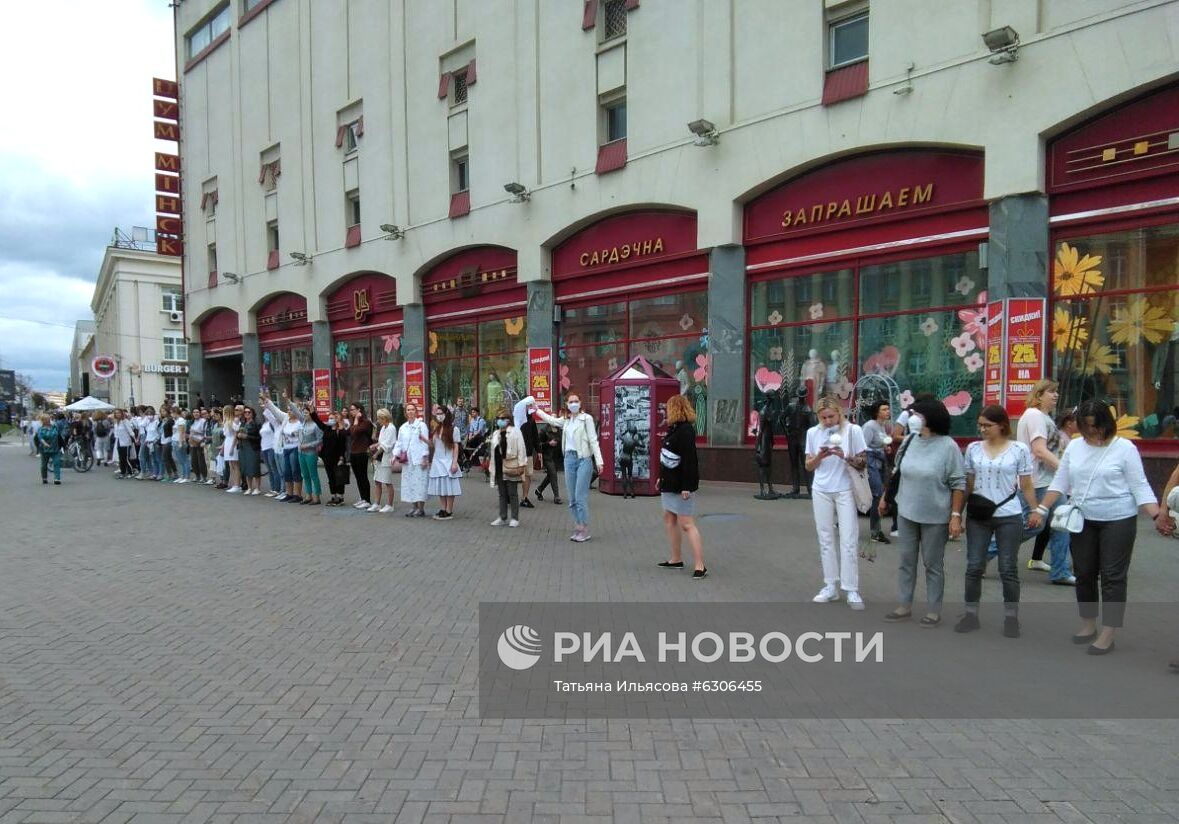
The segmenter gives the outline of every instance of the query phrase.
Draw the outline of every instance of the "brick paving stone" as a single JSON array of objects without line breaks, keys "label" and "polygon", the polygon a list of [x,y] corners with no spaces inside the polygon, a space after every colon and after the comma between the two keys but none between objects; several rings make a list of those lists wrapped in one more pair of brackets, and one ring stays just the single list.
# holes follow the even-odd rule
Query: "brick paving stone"
[{"label": "brick paving stone", "polygon": [[[269,499],[230,497],[203,487],[115,481],[108,472],[67,473],[63,487],[40,487],[34,462],[0,443],[0,808],[0,822],[51,821],[103,822],[551,822],[772,821],[991,824],[1179,821],[1178,723],[1173,721],[923,720],[482,720],[478,717],[475,649],[478,601],[802,601],[813,595],[819,572],[808,504],[757,503],[746,486],[707,484],[701,497],[703,514],[728,513],[724,521],[700,520],[712,577],[702,582],[656,570],[663,540],[657,501],[592,497],[594,541],[570,544],[566,509],[542,503],[510,534],[485,526],[495,512],[491,489],[468,482],[453,523],[413,522],[355,512],[275,506]],[[1179,580],[1173,546],[1142,529],[1130,587],[1135,600],[1171,601]],[[896,569],[884,547],[876,564],[862,565],[862,590],[876,611],[890,606]],[[961,599],[963,552],[961,542],[948,549],[947,604]],[[1024,600],[1068,601],[1073,593],[1025,575]],[[997,600],[998,581],[986,580],[983,599]]]}]

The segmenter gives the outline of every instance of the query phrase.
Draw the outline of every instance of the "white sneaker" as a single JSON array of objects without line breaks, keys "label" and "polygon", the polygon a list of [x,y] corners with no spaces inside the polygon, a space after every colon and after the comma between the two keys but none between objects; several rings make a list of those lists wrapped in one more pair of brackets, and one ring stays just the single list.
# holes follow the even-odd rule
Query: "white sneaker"
[{"label": "white sneaker", "polygon": [[287,500],[289,496],[285,492],[276,495],[274,501],[281,502]]},{"label": "white sneaker", "polygon": [[828,603],[838,600],[838,591],[834,584],[827,584],[812,600],[816,603]]},{"label": "white sneaker", "polygon": [[508,522],[508,526],[512,528],[518,527],[519,525],[519,521],[515,519],[513,519]]},{"label": "white sneaker", "polygon": [[366,512],[373,513],[380,511],[380,506],[376,504],[373,504],[366,508]]},{"label": "white sneaker", "polygon": [[1027,564],[1027,570],[1035,570],[1047,572],[1051,571],[1051,566],[1047,563],[1041,560],[1029,560]]},{"label": "white sneaker", "polygon": [[391,505],[387,504],[383,506],[377,511],[380,513],[384,513],[393,512],[395,508]]},{"label": "white sneaker", "polygon": [[255,496],[261,495],[262,494],[260,489],[254,489],[251,494]]},{"label": "white sneaker", "polygon": [[215,481],[212,479],[208,479],[204,482],[205,484],[206,485],[215,485]]},{"label": "white sneaker", "polygon": [[497,518],[489,524],[492,526],[503,526],[506,522],[501,518]]},{"label": "white sneaker", "polygon": [[863,611],[865,608],[865,604],[862,598],[857,591],[848,591],[846,594],[846,598],[848,605],[852,610],[859,611]]},{"label": "white sneaker", "polygon": [[893,530],[889,532],[889,536],[895,538],[899,537],[899,531],[897,530]]},{"label": "white sneaker", "polygon": [[277,493],[276,493],[272,491],[267,491],[269,492],[264,493],[264,496],[270,498],[276,497]]},{"label": "white sneaker", "polygon": [[357,502],[353,506],[357,509],[367,509],[371,506],[368,502],[362,500]]},{"label": "white sneaker", "polygon": [[242,492],[241,486],[234,486],[225,491],[229,494],[237,494]]}]

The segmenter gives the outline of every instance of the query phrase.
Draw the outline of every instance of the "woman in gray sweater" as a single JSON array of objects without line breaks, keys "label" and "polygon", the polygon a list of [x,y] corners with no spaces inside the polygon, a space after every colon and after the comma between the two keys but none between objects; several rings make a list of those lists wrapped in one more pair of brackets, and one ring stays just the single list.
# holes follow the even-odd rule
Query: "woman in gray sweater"
[{"label": "woman in gray sweater", "polygon": [[[927,613],[920,621],[921,626],[931,628],[940,625],[944,588],[944,552],[947,538],[960,536],[963,531],[962,513],[965,497],[965,478],[962,454],[950,435],[951,418],[943,402],[931,399],[918,401],[911,407],[908,422],[909,434],[898,452],[895,471],[901,477],[897,491],[899,572],[898,578],[899,606],[884,617],[886,621],[902,621],[911,618],[916,583],[918,552],[922,556],[926,574]],[[879,506],[881,515],[886,514],[887,501],[882,500]]]}]

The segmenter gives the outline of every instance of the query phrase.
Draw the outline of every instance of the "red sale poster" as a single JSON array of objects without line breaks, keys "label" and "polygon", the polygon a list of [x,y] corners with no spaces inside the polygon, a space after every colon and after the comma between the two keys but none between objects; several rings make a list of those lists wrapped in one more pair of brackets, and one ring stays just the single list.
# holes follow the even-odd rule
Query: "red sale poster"
[{"label": "red sale poster", "polygon": [[1003,375],[1004,359],[1003,355],[1004,301],[994,301],[987,304],[987,348],[985,362],[984,391],[984,405],[1001,404],[1004,380]]},{"label": "red sale poster", "polygon": [[331,411],[331,372],[327,369],[314,369],[312,374],[313,386],[314,406],[317,414],[324,419]]},{"label": "red sale poster", "polygon": [[535,398],[538,408],[551,413],[552,409],[552,348],[528,348],[529,379],[529,393]]},{"label": "red sale poster", "polygon": [[405,361],[404,369],[405,402],[415,404],[421,416],[426,410],[425,401],[426,396],[425,387],[425,364],[421,361]]},{"label": "red sale poster", "polygon": [[1044,378],[1045,366],[1046,298],[1014,298],[1007,300],[1005,328],[1006,332],[1005,362],[1006,406],[1009,416],[1018,416],[1025,410],[1027,397],[1035,383]]}]

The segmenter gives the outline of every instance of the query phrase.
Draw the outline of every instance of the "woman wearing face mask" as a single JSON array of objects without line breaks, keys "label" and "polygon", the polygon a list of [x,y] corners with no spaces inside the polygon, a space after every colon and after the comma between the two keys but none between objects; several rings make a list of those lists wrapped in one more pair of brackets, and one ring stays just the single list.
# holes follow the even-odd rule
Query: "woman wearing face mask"
[{"label": "woman wearing face mask", "polygon": [[348,474],[347,464],[348,432],[343,426],[344,413],[340,411],[331,412],[326,423],[320,420],[313,409],[310,418],[320,428],[323,438],[323,443],[320,455],[326,471],[331,499],[325,506],[337,507],[342,506]]},{"label": "woman wearing face mask", "polygon": [[507,525],[512,528],[519,527],[519,487],[523,476],[528,470],[527,452],[523,437],[518,428],[513,425],[513,421],[506,408],[500,407],[496,412],[495,428],[490,441],[490,461],[489,466],[491,485],[499,490],[499,515],[490,525],[497,526]]},{"label": "woman wearing face mask", "polygon": [[[373,503],[366,511],[372,513],[386,513],[394,511],[393,466],[395,449],[397,438],[397,428],[392,422],[392,417],[388,409],[382,408],[376,411],[375,418],[379,430],[377,440],[370,449],[374,470],[373,482],[375,486],[375,497]],[[388,503],[381,504],[386,498]]]},{"label": "woman wearing face mask", "polygon": [[406,420],[399,429],[395,448],[396,458],[402,465],[401,494],[404,503],[411,503],[411,509],[404,517],[425,517],[425,504],[427,493],[430,444],[429,431],[425,422],[419,419],[417,406],[413,403],[407,403],[405,407]]},{"label": "woman wearing face mask", "polygon": [[441,509],[433,516],[435,520],[446,520],[452,517],[456,497],[462,494],[460,481],[461,475],[459,467],[459,445],[461,436],[458,429],[454,424],[453,413],[445,407],[436,406],[434,410],[434,419],[431,424],[432,436],[431,445],[432,459],[429,471],[427,494],[439,497]]},{"label": "woman wearing face mask", "polygon": [[369,458],[369,449],[373,442],[374,431],[372,424],[365,416],[364,407],[358,403],[354,403],[349,406],[350,425],[349,430],[349,459],[356,482],[359,499],[353,506],[358,509],[368,509],[372,505],[368,470]]},{"label": "woman wearing face mask", "polygon": [[965,500],[965,478],[962,455],[957,445],[950,436],[951,416],[941,401],[928,399],[915,402],[908,412],[906,424],[909,433],[897,451],[895,469],[896,501],[881,500],[878,505],[880,515],[885,515],[889,504],[895,504],[898,523],[898,607],[884,617],[889,623],[911,619],[917,576],[917,564],[919,553],[924,563],[927,609],[919,624],[926,629],[940,625],[945,583],[944,554],[947,538],[960,536],[963,531],[962,511]]},{"label": "woman wearing face mask", "polygon": [[570,497],[569,505],[574,524],[574,532],[569,538],[578,543],[590,540],[588,494],[590,483],[595,469],[600,473],[604,465],[593,418],[582,410],[581,398],[577,392],[567,392],[566,405],[570,417],[562,418],[553,416],[535,406],[535,399],[529,396],[530,407],[548,424],[562,430],[562,451],[567,485]]},{"label": "woman wearing face mask", "polygon": [[864,610],[864,603],[858,591],[858,556],[859,522],[848,466],[863,470],[866,464],[866,448],[861,428],[845,419],[842,407],[836,399],[824,396],[815,405],[820,423],[808,430],[805,448],[805,469],[813,473],[812,490],[812,503],[818,538],[825,585],[813,599],[817,604],[839,600],[839,585],[845,591],[848,604],[853,610]]},{"label": "woman wearing face mask", "polygon": [[862,427],[867,449],[868,475],[873,498],[869,514],[870,519],[871,541],[886,544],[891,543],[881,529],[880,515],[878,510],[880,499],[883,495],[887,468],[886,449],[892,442],[891,429],[891,408],[888,402],[878,402],[869,407],[867,420]]}]

